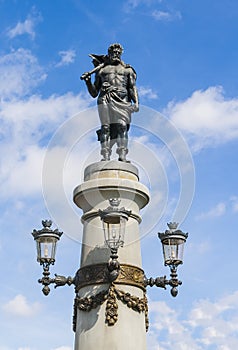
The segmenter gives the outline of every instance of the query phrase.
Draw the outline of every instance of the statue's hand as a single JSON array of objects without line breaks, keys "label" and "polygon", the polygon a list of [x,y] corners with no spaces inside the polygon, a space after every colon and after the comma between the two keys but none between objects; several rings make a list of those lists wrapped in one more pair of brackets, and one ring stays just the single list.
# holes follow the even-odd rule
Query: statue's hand
[{"label": "statue's hand", "polygon": [[138,112],[139,110],[139,105],[138,104],[134,104],[133,106],[132,104],[132,112]]},{"label": "statue's hand", "polygon": [[80,78],[81,80],[85,80],[86,82],[90,80],[90,74],[91,73],[87,72],[83,74],[82,74]]}]

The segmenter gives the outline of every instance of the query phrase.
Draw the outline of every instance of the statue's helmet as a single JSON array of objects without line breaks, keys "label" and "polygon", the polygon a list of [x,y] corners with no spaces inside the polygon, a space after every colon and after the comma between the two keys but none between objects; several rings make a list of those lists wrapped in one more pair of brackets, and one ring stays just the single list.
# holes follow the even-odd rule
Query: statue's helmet
[{"label": "statue's helmet", "polygon": [[111,44],[108,49],[108,52],[109,56],[111,52],[112,53],[116,48],[119,52],[120,50],[120,56],[123,52],[123,48],[122,45],[118,43],[113,43],[115,44]]}]

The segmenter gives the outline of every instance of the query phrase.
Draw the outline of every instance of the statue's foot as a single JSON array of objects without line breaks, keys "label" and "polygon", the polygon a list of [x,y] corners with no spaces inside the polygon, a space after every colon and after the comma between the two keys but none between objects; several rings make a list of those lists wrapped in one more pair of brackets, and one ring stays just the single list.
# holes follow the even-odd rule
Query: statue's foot
[{"label": "statue's foot", "polygon": [[106,148],[107,149],[103,148],[101,151],[101,155],[104,157],[100,160],[103,161],[110,161],[110,157],[111,153],[110,150]]},{"label": "statue's foot", "polygon": [[104,154],[106,153],[102,154],[103,156],[104,157],[100,160],[103,161],[109,161],[110,159],[110,154],[106,154],[108,153]]},{"label": "statue's foot", "polygon": [[126,160],[126,158],[119,157],[118,160],[119,161],[123,162],[130,163],[130,161]]},{"label": "statue's foot", "polygon": [[116,152],[117,152],[119,156],[118,160],[123,162],[127,162],[126,158],[127,152],[128,154],[128,149],[124,147],[118,147]]}]

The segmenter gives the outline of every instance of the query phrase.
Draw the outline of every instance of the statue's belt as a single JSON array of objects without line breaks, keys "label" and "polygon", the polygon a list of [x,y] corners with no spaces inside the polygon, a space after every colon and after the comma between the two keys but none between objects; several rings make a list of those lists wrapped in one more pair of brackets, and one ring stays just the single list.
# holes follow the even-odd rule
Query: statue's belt
[{"label": "statue's belt", "polygon": [[104,86],[103,84],[101,90],[102,91],[106,93],[116,92],[117,93],[127,93],[127,89],[125,88],[117,87],[109,85]]}]

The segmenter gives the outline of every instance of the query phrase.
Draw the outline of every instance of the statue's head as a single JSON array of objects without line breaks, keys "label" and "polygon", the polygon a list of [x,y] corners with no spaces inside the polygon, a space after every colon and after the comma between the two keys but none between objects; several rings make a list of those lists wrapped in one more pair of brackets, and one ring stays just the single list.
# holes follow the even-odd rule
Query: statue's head
[{"label": "statue's head", "polygon": [[121,60],[121,56],[123,52],[123,47],[118,43],[113,43],[115,44],[111,44],[108,49],[108,55],[109,59],[113,62],[120,62]]}]

